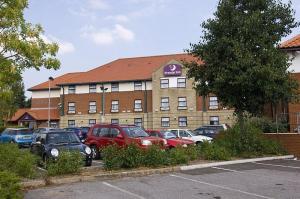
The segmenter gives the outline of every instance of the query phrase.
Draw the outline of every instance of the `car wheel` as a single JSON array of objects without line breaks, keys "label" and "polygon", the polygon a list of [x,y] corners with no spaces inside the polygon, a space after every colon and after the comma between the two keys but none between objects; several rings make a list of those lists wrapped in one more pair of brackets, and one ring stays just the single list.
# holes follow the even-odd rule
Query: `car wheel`
[{"label": "car wheel", "polygon": [[14,144],[16,143],[12,140],[8,143],[13,144]]},{"label": "car wheel", "polygon": [[100,153],[98,148],[94,145],[90,147],[92,152],[92,159],[97,159],[95,160],[100,159]]},{"label": "car wheel", "polygon": [[85,163],[86,168],[87,167],[90,167],[92,164],[92,160],[87,160]]},{"label": "car wheel", "polygon": [[47,168],[48,159],[47,155],[44,155],[43,158],[43,166],[46,170]]}]

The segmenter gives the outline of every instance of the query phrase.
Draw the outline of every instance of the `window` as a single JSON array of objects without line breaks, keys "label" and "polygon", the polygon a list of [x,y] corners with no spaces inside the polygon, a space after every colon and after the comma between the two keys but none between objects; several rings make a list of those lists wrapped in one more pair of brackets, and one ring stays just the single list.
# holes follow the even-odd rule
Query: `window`
[{"label": "window", "polygon": [[68,120],[68,127],[75,127],[75,120]]},{"label": "window", "polygon": [[162,89],[167,88],[169,88],[169,80],[167,79],[161,79],[160,82],[160,86]]},{"label": "window", "polygon": [[95,101],[90,101],[89,104],[89,113],[96,113],[97,112],[97,108],[96,103]]},{"label": "window", "polygon": [[76,90],[76,89],[75,85],[69,85],[68,88],[68,94],[75,94]]},{"label": "window", "polygon": [[217,97],[209,97],[209,109],[218,109],[218,101]]},{"label": "window", "polygon": [[161,109],[162,111],[169,110],[170,109],[169,104],[169,97],[165,97],[161,98]]},{"label": "window", "polygon": [[141,127],[142,127],[142,118],[134,118],[134,125]]},{"label": "window", "polygon": [[178,109],[180,110],[187,109],[187,101],[186,97],[179,97],[178,100]]},{"label": "window", "polygon": [[168,117],[162,117],[161,120],[161,127],[170,127],[170,118]]},{"label": "window", "polygon": [[111,91],[114,92],[118,92],[119,90],[119,83],[111,83]]},{"label": "window", "polygon": [[217,116],[211,116],[210,119],[210,125],[219,125],[219,117]]},{"label": "window", "polygon": [[187,117],[178,117],[178,123],[179,127],[187,127]]},{"label": "window", "polygon": [[142,110],[142,100],[135,100],[134,103],[134,111],[137,112],[141,112]]},{"label": "window", "polygon": [[191,137],[189,133],[184,130],[179,130],[179,136],[182,137]]},{"label": "window", "polygon": [[140,81],[136,81],[138,82],[134,82],[134,90],[142,90],[142,82]]},{"label": "window", "polygon": [[111,128],[110,136],[114,138],[117,137],[120,133],[119,129],[115,128]]},{"label": "window", "polygon": [[111,102],[111,112],[119,112],[119,101],[115,100]]},{"label": "window", "polygon": [[101,128],[99,132],[98,130],[98,136],[101,137],[109,137],[110,136],[109,133],[109,128]]},{"label": "window", "polygon": [[89,87],[89,93],[96,93],[97,89],[96,91],[96,84],[90,84]]},{"label": "window", "polygon": [[119,124],[119,119],[111,119],[111,124]]},{"label": "window", "polygon": [[68,114],[75,114],[76,110],[75,103],[73,102],[69,102],[68,105]]},{"label": "window", "polygon": [[96,119],[89,119],[89,126],[92,126],[96,124]]},{"label": "window", "polygon": [[177,81],[177,87],[180,88],[186,88],[186,78],[178,78]]}]

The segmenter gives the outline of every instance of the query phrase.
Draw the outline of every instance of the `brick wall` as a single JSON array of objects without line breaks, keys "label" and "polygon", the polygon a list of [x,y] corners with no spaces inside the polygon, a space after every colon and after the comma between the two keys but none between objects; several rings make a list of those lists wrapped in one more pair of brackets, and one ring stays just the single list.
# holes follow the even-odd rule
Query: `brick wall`
[{"label": "brick wall", "polygon": [[[31,107],[34,108],[48,108],[48,98],[32,98]],[[59,103],[60,103],[60,98],[51,98],[51,100],[50,104],[52,108],[57,108]]]},{"label": "brick wall", "polygon": [[278,134],[265,134],[266,137],[273,140],[277,141],[282,144],[283,147],[287,150],[289,154],[296,155],[294,156],[300,157],[300,134],[290,133],[282,133]]}]

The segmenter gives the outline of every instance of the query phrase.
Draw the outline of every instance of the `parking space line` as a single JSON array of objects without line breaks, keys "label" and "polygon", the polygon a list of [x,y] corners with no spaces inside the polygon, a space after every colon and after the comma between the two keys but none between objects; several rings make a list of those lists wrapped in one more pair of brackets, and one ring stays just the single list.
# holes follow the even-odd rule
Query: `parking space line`
[{"label": "parking space line", "polygon": [[240,193],[247,195],[253,196],[261,198],[270,199],[275,199],[273,198],[257,194],[244,191],[237,189],[232,188],[220,185],[210,183],[202,181],[192,179],[188,178],[178,175],[171,174],[170,176],[186,180],[202,184],[219,188],[226,190],[227,190]]},{"label": "parking space line", "polygon": [[98,161],[94,160],[92,161],[99,164],[103,164],[103,162]]},{"label": "parking space line", "polygon": [[300,167],[287,166],[283,165],[271,164],[263,163],[255,162],[251,162],[254,164],[264,165],[269,166],[282,167],[287,168],[300,169]]},{"label": "parking space line", "polygon": [[130,192],[126,190],[113,185],[106,182],[103,182],[103,184],[111,188],[115,189],[119,191],[135,197],[141,199],[147,199],[134,193]]}]

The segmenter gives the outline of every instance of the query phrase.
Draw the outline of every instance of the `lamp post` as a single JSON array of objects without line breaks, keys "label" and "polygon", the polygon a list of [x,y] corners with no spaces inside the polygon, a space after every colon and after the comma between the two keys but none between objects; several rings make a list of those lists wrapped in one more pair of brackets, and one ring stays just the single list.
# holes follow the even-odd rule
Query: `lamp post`
[{"label": "lamp post", "polygon": [[48,80],[49,85],[48,83],[49,88],[48,86],[49,90],[48,91],[49,96],[48,99],[48,129],[50,126],[50,110],[51,106],[50,108],[51,104],[51,97],[50,99],[51,95],[50,97],[51,91],[51,81],[55,80],[54,79],[54,78],[50,76]]},{"label": "lamp post", "polygon": [[108,89],[109,88],[105,88],[103,84],[100,88],[102,92],[102,112],[101,123],[104,123],[105,107],[105,93]]}]

